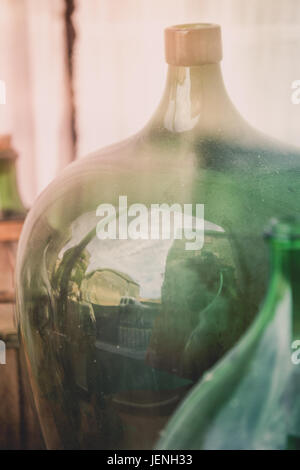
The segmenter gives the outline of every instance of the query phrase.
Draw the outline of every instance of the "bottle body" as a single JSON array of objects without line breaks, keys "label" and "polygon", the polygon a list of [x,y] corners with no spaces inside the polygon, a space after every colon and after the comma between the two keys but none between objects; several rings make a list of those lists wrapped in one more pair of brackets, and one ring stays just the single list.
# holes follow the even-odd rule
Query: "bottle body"
[{"label": "bottle body", "polygon": [[[261,226],[276,212],[293,213],[300,198],[295,175],[299,171],[300,159],[296,152],[275,146],[248,127],[233,108],[223,88],[219,65],[210,63],[198,65],[171,65],[165,94],[155,116],[140,133],[128,140],[97,153],[70,166],[40,197],[27,219],[19,249],[17,276],[18,281],[17,304],[21,336],[25,347],[36,400],[48,448],[150,449],[154,446],[160,433],[185,395],[204,373],[234,345],[253,318],[264,293],[267,253],[260,239]],[[182,236],[152,236],[151,224],[147,224],[152,205],[159,205],[165,217],[183,211],[187,204],[194,240],[185,230]],[[198,221],[200,245],[191,251],[186,244],[196,242]],[[197,205],[204,206],[204,227],[197,213]],[[103,227],[107,235],[98,237]]]},{"label": "bottle body", "polygon": [[[228,210],[232,211],[231,200],[242,195],[229,174],[222,187],[233,188],[229,193],[223,192],[222,205],[228,193],[229,200],[220,217],[211,218],[214,236],[205,235],[204,248],[198,252],[186,252],[184,240],[167,241],[135,240],[99,240],[94,232],[100,219],[95,214],[100,203],[119,205],[118,195],[126,195],[128,207],[138,202],[149,208],[150,204],[196,204],[204,200],[198,188],[207,184],[202,170],[195,174],[194,163],[182,165],[160,159],[149,166],[149,159],[134,151],[138,163],[120,158],[114,168],[111,162],[93,157],[70,168],[72,185],[70,189],[58,181],[50,194],[42,196],[38,210],[29,217],[20,250],[18,310],[21,314],[21,330],[24,342],[31,351],[30,366],[42,397],[55,420],[49,427],[62,431],[54,441],[49,437],[50,446],[56,447],[66,436],[73,439],[62,444],[67,448],[84,448],[89,445],[102,448],[150,448],[180,401],[195,381],[235,343],[254,316],[262,297],[266,280],[265,266],[266,252],[259,239],[257,227],[276,210],[273,206],[253,220],[245,219],[239,234],[230,230],[244,213],[235,200],[234,218],[228,218]],[[149,428],[149,407],[158,414],[152,433],[143,438],[140,430]],[[83,421],[82,435],[89,435],[84,427],[92,428],[93,440],[86,441],[74,434]],[[153,318],[150,328],[141,327],[139,317]],[[121,307],[121,301],[125,297],[135,299],[136,305]],[[149,335],[149,341],[141,348],[142,339],[132,339],[134,334]],[[105,424],[105,436],[101,435],[102,423],[115,422],[114,427],[109,433]],[[252,215],[256,204],[254,198],[244,198],[245,205],[252,206]],[[79,396],[77,380],[83,380],[78,387],[87,394],[83,401]],[[60,408],[65,410],[67,423],[60,423]],[[132,316],[132,332],[126,325],[126,316]],[[256,178],[250,194],[258,194]],[[135,429],[129,443],[126,439],[131,428]],[[105,417],[107,406],[111,415],[119,418]],[[137,352],[136,363],[132,355],[128,349]],[[220,300],[205,312],[216,297]],[[220,184],[215,195],[220,200]],[[80,417],[85,411],[91,419]],[[134,417],[138,411],[143,415],[138,419]],[[123,428],[122,435],[115,430]],[[125,376],[120,379],[121,369]]]},{"label": "bottle body", "polygon": [[299,224],[296,225],[298,241],[286,238],[289,234],[282,232],[289,226],[282,223],[273,229],[272,252],[272,271],[268,293],[259,314],[247,333],[235,347],[216,367],[208,371],[173,417],[157,447],[161,449],[266,450],[300,449],[300,418],[298,401],[300,382],[299,357],[299,325],[300,305],[296,286],[299,281],[300,257]]}]

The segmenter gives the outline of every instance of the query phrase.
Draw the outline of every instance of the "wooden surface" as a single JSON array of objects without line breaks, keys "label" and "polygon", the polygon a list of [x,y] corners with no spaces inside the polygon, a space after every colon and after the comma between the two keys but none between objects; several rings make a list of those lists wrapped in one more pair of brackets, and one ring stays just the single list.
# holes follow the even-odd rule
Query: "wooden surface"
[{"label": "wooden surface", "polygon": [[18,348],[7,348],[6,355],[6,365],[0,365],[0,450],[39,449],[43,449],[44,446],[39,424],[32,401],[32,397],[27,378],[26,371],[23,367]]}]

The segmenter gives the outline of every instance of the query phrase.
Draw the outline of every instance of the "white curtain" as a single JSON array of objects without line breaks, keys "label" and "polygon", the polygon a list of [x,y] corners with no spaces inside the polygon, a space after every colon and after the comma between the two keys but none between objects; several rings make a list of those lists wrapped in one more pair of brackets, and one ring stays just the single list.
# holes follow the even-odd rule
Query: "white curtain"
[{"label": "white curtain", "polygon": [[19,154],[18,167],[19,184],[25,204],[30,205],[38,194],[55,176],[60,169],[71,160],[70,113],[70,103],[67,85],[65,51],[65,33],[63,17],[64,7],[64,0],[0,0],[0,79],[6,82],[6,105],[0,105],[0,134],[12,133],[13,144]]},{"label": "white curtain", "polygon": [[[216,22],[222,25],[224,49],[223,71],[226,85],[233,101],[247,120],[261,130],[284,141],[300,146],[300,107],[291,103],[291,83],[300,78],[300,63],[298,59],[300,48],[300,0],[77,0],[74,21],[77,33],[74,58],[74,82],[77,132],[78,136],[77,151],[78,158],[98,148],[125,138],[140,129],[155,110],[164,87],[166,68],[163,51],[163,29],[168,25],[187,22]],[[70,106],[66,65],[64,12],[65,0],[0,0],[0,78],[8,83],[8,104],[0,107],[0,133],[11,131],[20,154],[19,175],[24,197],[31,203],[37,194],[72,157]]]}]

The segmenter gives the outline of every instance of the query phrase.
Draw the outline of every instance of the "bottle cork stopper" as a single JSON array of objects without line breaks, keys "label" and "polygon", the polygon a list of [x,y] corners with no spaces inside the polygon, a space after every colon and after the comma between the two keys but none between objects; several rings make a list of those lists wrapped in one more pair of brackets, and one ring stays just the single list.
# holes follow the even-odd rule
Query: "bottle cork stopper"
[{"label": "bottle cork stopper", "polygon": [[12,148],[11,143],[11,135],[0,135],[0,158],[1,160],[6,159],[4,160],[12,159],[16,159],[17,155],[14,149]]},{"label": "bottle cork stopper", "polygon": [[207,64],[217,63],[222,60],[222,49],[221,30],[220,26],[216,24],[199,23],[197,24],[187,24],[171,26],[165,29],[165,53],[166,61],[169,65],[180,66],[195,66]]},{"label": "bottle cork stopper", "polygon": [[9,135],[0,135],[0,151],[2,151],[10,148],[11,146],[11,136]]}]

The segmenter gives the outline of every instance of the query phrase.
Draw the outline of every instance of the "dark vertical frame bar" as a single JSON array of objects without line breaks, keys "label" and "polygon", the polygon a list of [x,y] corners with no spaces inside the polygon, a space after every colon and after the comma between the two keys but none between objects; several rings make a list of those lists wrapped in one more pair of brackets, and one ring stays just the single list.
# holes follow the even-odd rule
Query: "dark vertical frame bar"
[{"label": "dark vertical frame bar", "polygon": [[77,146],[76,105],[75,101],[74,88],[74,68],[73,63],[74,51],[76,39],[76,32],[73,21],[73,15],[76,9],[76,0],[64,0],[65,4],[65,20],[66,42],[67,71],[68,75],[68,85],[70,97],[71,117],[71,127],[72,149],[72,160],[76,160]]}]

